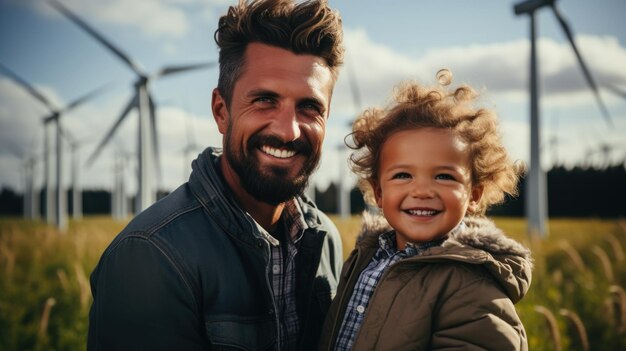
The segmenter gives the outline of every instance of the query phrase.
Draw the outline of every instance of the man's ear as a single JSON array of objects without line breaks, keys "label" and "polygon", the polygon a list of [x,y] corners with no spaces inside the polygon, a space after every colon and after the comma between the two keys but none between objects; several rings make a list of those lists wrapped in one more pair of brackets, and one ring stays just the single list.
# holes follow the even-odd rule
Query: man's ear
[{"label": "man's ear", "polygon": [[476,213],[479,209],[479,203],[482,196],[484,190],[483,186],[473,186],[471,190],[471,195],[470,202],[468,208],[468,212],[472,213]]},{"label": "man's ear", "polygon": [[227,105],[218,88],[214,88],[212,94],[212,100],[211,104],[213,116],[215,120],[218,127],[219,132],[223,135],[227,134],[226,133],[229,122],[229,115]]}]

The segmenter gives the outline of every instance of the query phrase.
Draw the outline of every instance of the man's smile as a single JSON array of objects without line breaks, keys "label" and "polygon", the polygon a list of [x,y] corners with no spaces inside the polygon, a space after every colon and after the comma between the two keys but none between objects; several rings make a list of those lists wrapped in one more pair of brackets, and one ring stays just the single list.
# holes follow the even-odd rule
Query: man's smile
[{"label": "man's smile", "polygon": [[261,146],[260,150],[264,153],[266,154],[274,157],[283,159],[290,158],[296,155],[296,151],[292,150],[283,149],[275,148],[266,145],[262,146]]}]

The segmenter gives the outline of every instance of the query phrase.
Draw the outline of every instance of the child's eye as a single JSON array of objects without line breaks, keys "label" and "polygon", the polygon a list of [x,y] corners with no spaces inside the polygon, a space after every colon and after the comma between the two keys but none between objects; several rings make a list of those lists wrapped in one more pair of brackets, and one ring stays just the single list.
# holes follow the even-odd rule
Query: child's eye
[{"label": "child's eye", "polygon": [[411,177],[411,175],[405,172],[399,172],[401,173],[397,173],[392,176],[392,179],[410,179]]},{"label": "child's eye", "polygon": [[445,173],[443,174],[439,174],[435,176],[435,179],[446,180],[456,180],[455,177],[449,174],[445,174]]}]

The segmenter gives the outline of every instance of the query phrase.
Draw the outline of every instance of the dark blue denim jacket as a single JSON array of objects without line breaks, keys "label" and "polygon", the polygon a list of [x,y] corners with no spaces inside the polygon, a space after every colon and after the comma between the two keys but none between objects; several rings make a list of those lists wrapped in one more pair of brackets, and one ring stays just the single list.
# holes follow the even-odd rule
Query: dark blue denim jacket
[{"label": "dark blue denim jacket", "polygon": [[[275,350],[277,346],[278,320],[273,308],[273,301],[267,275],[270,249],[253,219],[235,203],[216,170],[220,153],[218,149],[207,148],[193,163],[193,171],[188,182],[134,218],[106,249],[91,276],[91,285],[94,299],[89,318],[88,350]],[[315,349],[326,313],[337,286],[338,276],[343,262],[340,237],[333,223],[305,198],[297,198],[308,226],[301,239],[296,266],[297,308],[301,326],[297,350]]]}]

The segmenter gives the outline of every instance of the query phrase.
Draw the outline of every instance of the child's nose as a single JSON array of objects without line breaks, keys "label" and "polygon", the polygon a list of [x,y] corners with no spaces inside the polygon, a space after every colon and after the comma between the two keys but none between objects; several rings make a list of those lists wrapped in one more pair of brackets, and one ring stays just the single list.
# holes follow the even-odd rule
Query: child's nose
[{"label": "child's nose", "polygon": [[411,189],[411,193],[409,194],[413,197],[418,198],[430,198],[434,197],[434,191],[432,187],[427,181],[421,181],[417,180],[414,185]]}]

